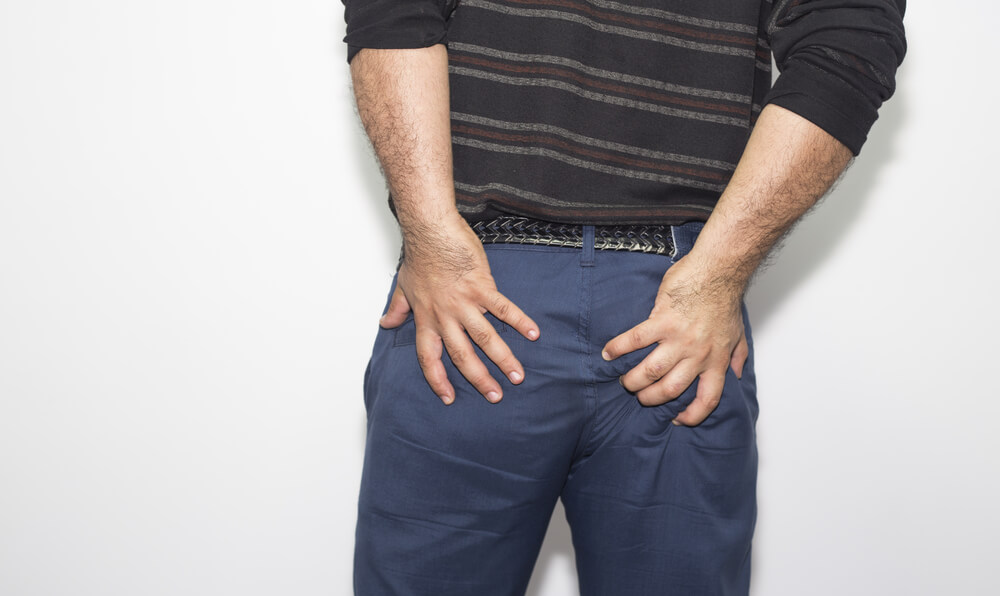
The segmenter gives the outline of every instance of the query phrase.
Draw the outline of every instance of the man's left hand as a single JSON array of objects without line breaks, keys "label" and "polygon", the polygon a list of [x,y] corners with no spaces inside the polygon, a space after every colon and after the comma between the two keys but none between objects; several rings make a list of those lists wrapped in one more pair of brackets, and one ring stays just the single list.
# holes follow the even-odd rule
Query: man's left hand
[{"label": "man's left hand", "polygon": [[602,356],[607,360],[612,360],[622,355],[658,342],[658,346],[648,354],[644,360],[621,377],[622,385],[645,405],[659,405],[677,398],[698,378],[697,396],[673,421],[675,425],[698,425],[717,407],[720,400],[728,366],[740,378],[749,353],[741,311],[743,285],[716,274],[708,274],[706,267],[689,259],[690,254],[679,260],[667,270],[660,285],[653,309],[648,319],[613,338],[605,345]]}]

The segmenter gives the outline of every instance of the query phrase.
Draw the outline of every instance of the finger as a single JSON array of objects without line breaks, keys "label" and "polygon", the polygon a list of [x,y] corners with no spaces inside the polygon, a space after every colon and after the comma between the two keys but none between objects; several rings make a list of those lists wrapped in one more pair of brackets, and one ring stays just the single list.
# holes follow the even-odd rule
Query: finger
[{"label": "finger", "polygon": [[515,304],[499,292],[495,292],[490,297],[487,306],[488,309],[496,318],[505,322],[524,336],[530,340],[536,340],[540,334],[537,324],[529,317]]},{"label": "finger", "polygon": [[410,306],[402,290],[399,286],[398,282],[393,292],[387,312],[380,318],[379,323],[381,327],[388,328],[398,327],[405,321],[410,310]]},{"label": "finger", "polygon": [[637,398],[643,405],[657,405],[675,399],[688,389],[691,384],[701,371],[697,362],[693,359],[687,358],[675,365],[668,374],[652,385],[636,393]]},{"label": "finger", "polygon": [[742,374],[745,363],[749,355],[749,350],[748,343],[744,334],[734,350],[730,363],[730,366],[738,378],[742,378]]},{"label": "finger", "polygon": [[416,329],[416,348],[417,360],[431,389],[446,405],[453,403],[455,394],[454,389],[449,380],[442,359],[442,341],[439,335],[430,328],[421,326]]},{"label": "finger", "polygon": [[476,354],[467,334],[458,324],[444,330],[442,340],[452,362],[459,371],[489,402],[496,403],[502,398],[502,391],[497,381],[493,379],[485,365]]},{"label": "finger", "polygon": [[721,371],[717,370],[707,371],[701,374],[695,399],[673,420],[673,424],[691,426],[698,425],[708,417],[717,407],[721,398],[725,379],[724,367]]},{"label": "finger", "polygon": [[665,344],[661,344],[652,351],[637,365],[621,376],[621,384],[629,391],[634,393],[643,390],[658,381],[672,370],[679,360],[678,356]]},{"label": "finger", "polygon": [[524,377],[523,368],[508,346],[499,335],[494,327],[479,313],[472,313],[471,320],[463,322],[466,330],[473,342],[478,345],[490,360],[495,363],[514,384],[520,383]]},{"label": "finger", "polygon": [[602,350],[602,357],[606,360],[613,360],[624,354],[650,345],[655,341],[660,340],[656,323],[648,319],[629,329],[608,341]]}]

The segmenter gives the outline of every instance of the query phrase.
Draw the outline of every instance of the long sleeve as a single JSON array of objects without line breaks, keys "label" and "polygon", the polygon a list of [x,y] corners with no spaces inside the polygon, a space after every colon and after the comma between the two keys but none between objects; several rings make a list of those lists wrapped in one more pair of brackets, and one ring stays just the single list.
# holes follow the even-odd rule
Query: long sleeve
[{"label": "long sleeve", "polygon": [[402,49],[427,47],[446,41],[448,16],[456,7],[458,0],[342,0],[345,6],[345,20],[347,24],[347,33],[344,40],[347,44],[347,61],[350,62],[354,55],[362,48]]},{"label": "long sleeve", "polygon": [[775,103],[809,120],[839,140],[857,155],[878,115],[878,109],[895,91],[895,72],[905,56],[906,44],[903,23],[905,0],[775,0],[767,25],[766,33],[780,74],[762,104]]}]

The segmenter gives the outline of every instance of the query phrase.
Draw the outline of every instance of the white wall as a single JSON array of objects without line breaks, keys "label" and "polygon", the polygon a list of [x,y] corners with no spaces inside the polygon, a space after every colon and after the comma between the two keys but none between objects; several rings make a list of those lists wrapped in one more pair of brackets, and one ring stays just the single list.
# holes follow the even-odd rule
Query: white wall
[{"label": "white wall", "polygon": [[[364,432],[361,378],[399,249],[379,176],[353,115],[344,56],[342,6],[337,0],[0,1],[0,595],[348,595]],[[971,0],[958,12],[912,2],[907,17],[910,48],[898,87],[848,178],[797,229],[751,293],[760,393],[760,510],[755,548],[754,595],[1000,594],[995,565],[1000,531],[998,466],[997,299],[996,229],[1000,213],[996,183],[995,44],[996,3]],[[558,507],[529,595],[560,596],[575,592],[568,528]],[[346,222],[355,228],[356,245],[345,251],[329,233]]]}]

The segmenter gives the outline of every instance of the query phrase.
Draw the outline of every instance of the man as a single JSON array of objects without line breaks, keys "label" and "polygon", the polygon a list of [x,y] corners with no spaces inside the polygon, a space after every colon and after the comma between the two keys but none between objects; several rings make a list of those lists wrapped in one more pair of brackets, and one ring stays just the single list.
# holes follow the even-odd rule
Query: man
[{"label": "man", "polygon": [[[751,336],[743,296],[751,276],[780,237],[824,194],[860,149],[881,105],[894,91],[894,74],[904,55],[903,0],[667,0],[624,3],[606,0],[346,0],[348,54],[358,109],[388,182],[391,208],[402,229],[403,249],[365,375],[368,432],[356,538],[354,583],[356,594],[523,595],[556,500],[562,498],[571,529],[582,595],[747,594],[751,541],[756,515],[756,400]],[[771,52],[782,73],[771,87]]]}]

